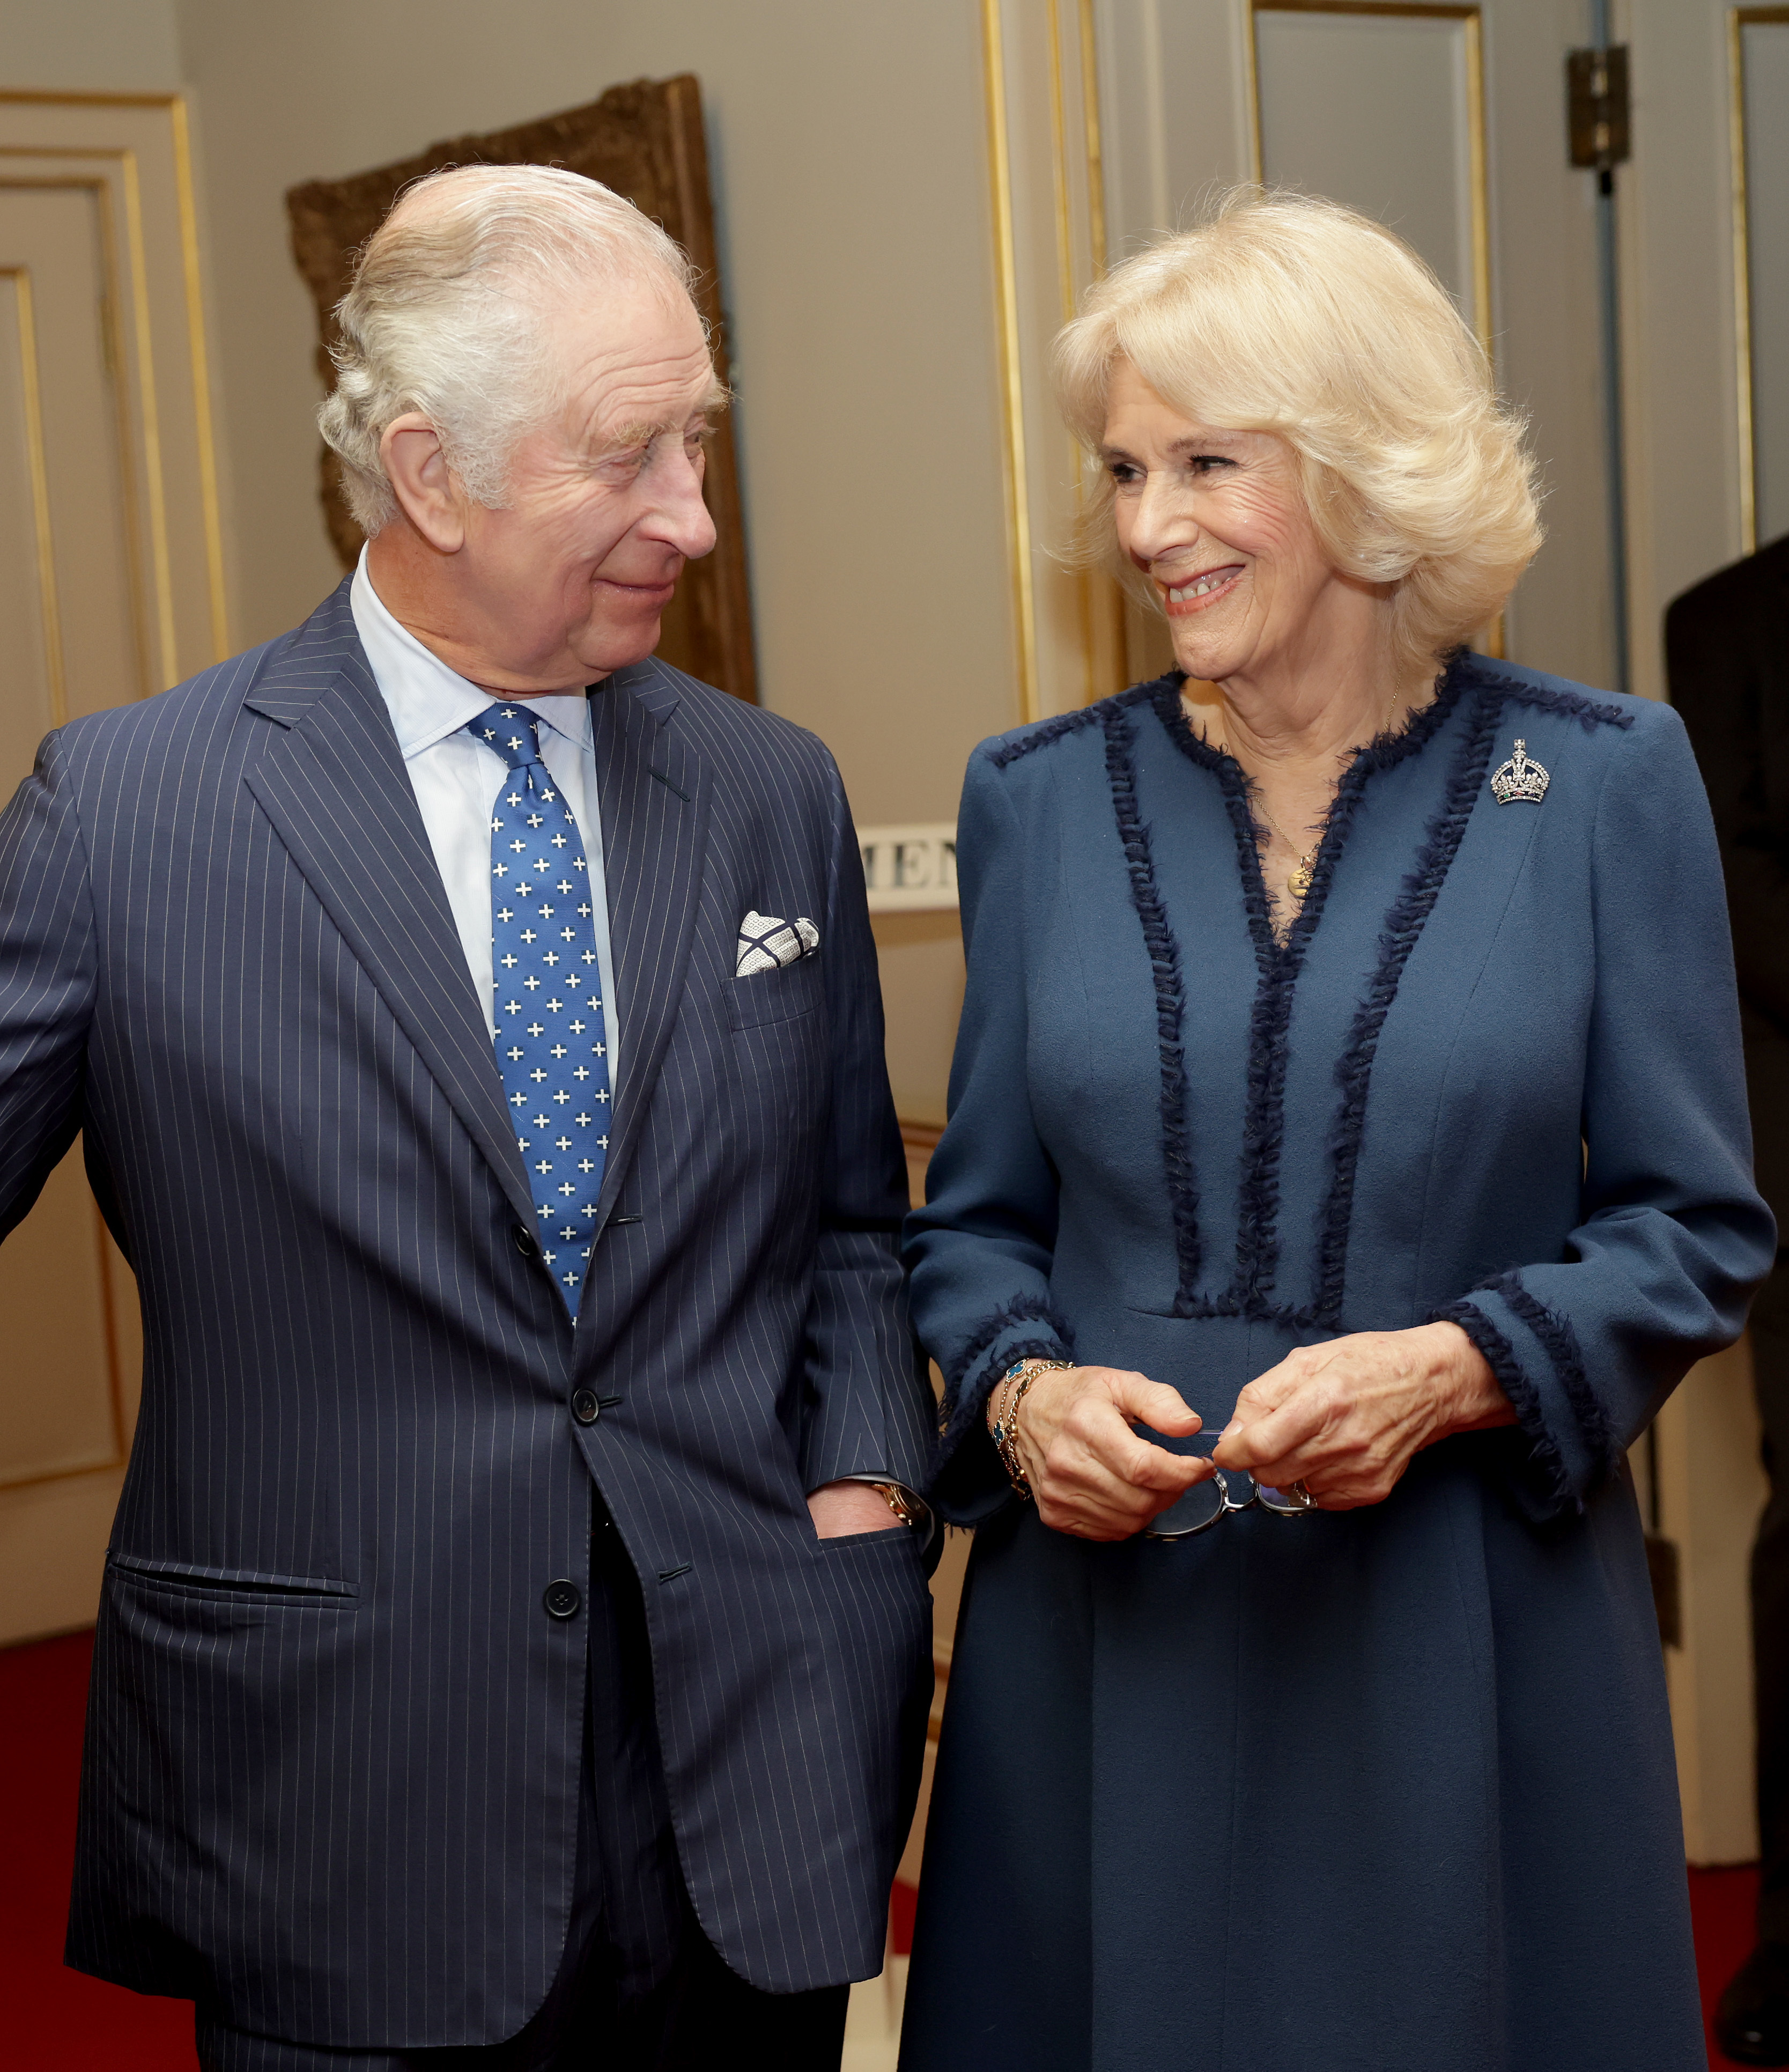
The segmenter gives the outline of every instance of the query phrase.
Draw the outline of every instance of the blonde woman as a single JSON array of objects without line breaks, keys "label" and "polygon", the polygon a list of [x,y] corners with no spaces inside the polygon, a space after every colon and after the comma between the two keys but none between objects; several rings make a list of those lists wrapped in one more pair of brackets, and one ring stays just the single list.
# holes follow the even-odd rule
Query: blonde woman
[{"label": "blonde woman", "polygon": [[1668,1716],[1639,1521],[1623,1451],[1693,1361],[1732,1340],[1775,1241],[1750,1177],[1732,967],[1710,816],[1672,712],[1485,659],[1461,644],[1496,616],[1539,541],[1530,466],[1475,343],[1436,281],[1389,232],[1322,202],[1249,195],[1117,269],[1059,341],[1068,418],[1104,465],[1110,532],[1167,612],[1179,667],[1161,680],[983,745],[970,765],[958,835],[968,985],[947,1128],[908,1240],[917,1322],[947,1375],[938,1505],[976,1527],[928,1838],[902,2062],[907,2072],[1686,2072],[1703,2064]]}]

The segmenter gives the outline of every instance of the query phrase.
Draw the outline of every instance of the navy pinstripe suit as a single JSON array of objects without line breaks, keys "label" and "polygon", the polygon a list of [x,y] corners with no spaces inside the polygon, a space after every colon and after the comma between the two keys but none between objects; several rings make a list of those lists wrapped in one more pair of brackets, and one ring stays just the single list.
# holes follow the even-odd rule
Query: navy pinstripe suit
[{"label": "navy pinstripe suit", "polygon": [[[921,1481],[930,1408],[905,1326],[894,1246],[905,1180],[883,1063],[874,955],[848,812],[832,759],[806,733],[649,661],[612,676],[592,697],[625,1056],[591,1276],[576,1330],[532,1245],[533,1207],[482,1016],[388,715],[355,635],[344,584],[300,630],[147,702],[80,720],[52,737],[0,822],[0,1233],[19,1220],[78,1130],[99,1200],[140,1281],[146,1347],[142,1416],[107,1565],[88,1732],[69,1961],[137,1989],[203,1998],[240,2027],[320,2044],[407,2048],[497,2041],[523,2025],[556,1973],[572,1877],[586,1656],[581,1621],[547,1615],[545,1585],[588,1580],[593,1483],[620,1528],[643,1589],[666,1774],[683,1876],[700,1922],[728,1964],[757,1987],[798,1991],[878,1969],[887,1890],[909,1810],[929,1679],[928,1597],[912,1533],[815,1539],[804,1492],[854,1470]],[[751,909],[817,921],[821,953],[749,980],[733,977],[738,922]],[[588,1429],[567,1408],[582,1386],[603,1404]]]}]

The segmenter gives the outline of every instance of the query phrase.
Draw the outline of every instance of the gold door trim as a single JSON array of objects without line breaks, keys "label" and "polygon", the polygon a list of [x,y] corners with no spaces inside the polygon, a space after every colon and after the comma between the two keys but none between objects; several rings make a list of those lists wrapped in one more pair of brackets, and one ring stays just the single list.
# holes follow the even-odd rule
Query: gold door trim
[{"label": "gold door trim", "polygon": [[1089,193],[1089,225],[1094,278],[1102,276],[1106,266],[1106,225],[1103,149],[1098,96],[1098,76],[1094,0],[1079,0],[1078,25],[1082,90],[1081,113]]},{"label": "gold door trim", "polygon": [[52,724],[59,727],[67,721],[67,705],[39,376],[35,320],[31,272],[27,266],[0,268],[0,277],[14,282],[27,454],[38,565],[38,581]]},{"label": "gold door trim", "polygon": [[1742,553],[1750,555],[1757,549],[1757,457],[1754,423],[1750,298],[1750,257],[1746,154],[1743,31],[1747,27],[1789,24],[1789,6],[1734,6],[1729,13],[1730,150],[1732,203],[1737,431],[1738,440],[1738,495]]},{"label": "gold door trim", "polygon": [[140,190],[135,152],[119,151],[131,261],[132,315],[137,353],[138,386],[154,580],[156,626],[159,642],[161,688],[169,688],[180,680],[171,561],[169,546],[158,395],[155,390],[153,341]]},{"label": "gold door trim", "polygon": [[184,97],[173,96],[169,102],[173,137],[200,485],[204,528],[214,660],[228,660],[231,652],[227,611],[222,522],[213,418],[188,117]]},{"label": "gold door trim", "polygon": [[1024,381],[1020,339],[1016,255],[1006,108],[1006,84],[1002,0],[983,0],[983,15],[986,97],[995,256],[998,350],[1000,369],[1007,532],[1016,622],[1020,723],[1028,723],[1041,717],[1036,648],[1024,415]]},{"label": "gold door trim", "polygon": [[[1020,722],[1027,724],[1044,717],[1031,491],[1026,445],[1028,397],[1019,294],[1019,260],[1013,199],[1006,37],[1002,0],[983,0],[983,35],[996,292],[996,337],[1000,376],[1003,480],[1012,600],[1016,619]],[[1106,271],[1107,249],[1094,0],[1073,0],[1073,28],[1065,31],[1064,0],[1045,0],[1049,94],[1049,127],[1057,298],[1065,323],[1075,314],[1082,287],[1076,259],[1071,167],[1085,180],[1089,278]],[[1076,574],[1085,704],[1122,686],[1102,681],[1102,653],[1114,648],[1122,655],[1122,599],[1115,583],[1097,570]],[[1070,440],[1076,508],[1086,496],[1085,457]],[[1079,64],[1079,95],[1071,95],[1065,44],[1073,47]]]},{"label": "gold door trim", "polygon": [[[1094,0],[1078,0],[1076,20],[1081,85],[1079,149],[1085,162],[1090,278],[1097,282],[1106,271],[1106,228]],[[1065,323],[1077,314],[1081,286],[1077,280],[1069,179],[1071,117],[1064,68],[1061,15],[1053,4],[1048,14],[1052,97],[1051,125],[1059,292]],[[1115,580],[1102,570],[1081,566],[1075,571],[1077,616],[1083,662],[1083,705],[1090,705],[1123,686],[1102,680],[1102,652],[1123,653],[1123,598]],[[1077,518],[1085,509],[1088,494],[1088,458],[1072,437],[1068,439]]]}]

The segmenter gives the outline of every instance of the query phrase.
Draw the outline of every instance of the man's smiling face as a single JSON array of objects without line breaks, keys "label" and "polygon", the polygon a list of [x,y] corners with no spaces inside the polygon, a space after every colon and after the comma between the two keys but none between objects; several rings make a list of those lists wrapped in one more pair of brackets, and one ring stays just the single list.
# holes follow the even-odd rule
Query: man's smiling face
[{"label": "man's smiling face", "polygon": [[593,287],[556,306],[544,320],[549,356],[564,406],[548,425],[523,438],[511,456],[505,508],[491,509],[464,500],[465,538],[455,579],[463,602],[490,631],[489,643],[509,668],[532,684],[583,684],[651,654],[684,562],[709,553],[716,534],[702,497],[705,438],[719,393],[701,324],[686,295],[649,278],[624,286]]}]

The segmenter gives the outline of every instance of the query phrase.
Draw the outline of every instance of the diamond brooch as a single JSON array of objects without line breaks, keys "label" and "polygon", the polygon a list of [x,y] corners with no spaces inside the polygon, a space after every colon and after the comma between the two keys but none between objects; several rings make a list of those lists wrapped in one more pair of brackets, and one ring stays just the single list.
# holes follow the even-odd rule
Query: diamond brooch
[{"label": "diamond brooch", "polygon": [[1551,779],[1545,767],[1527,756],[1524,738],[1516,739],[1513,755],[1496,771],[1490,781],[1492,795],[1501,805],[1523,800],[1538,804],[1545,796]]}]

